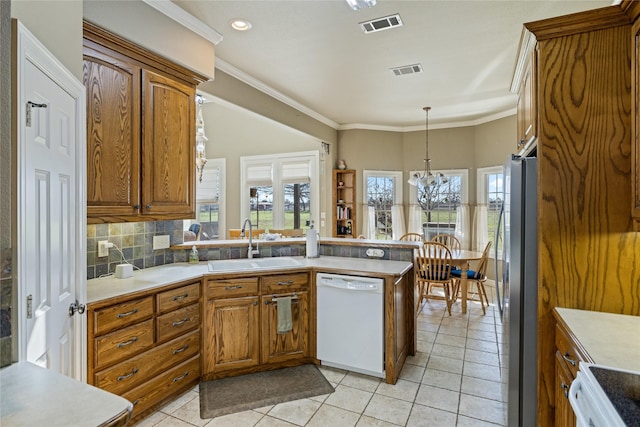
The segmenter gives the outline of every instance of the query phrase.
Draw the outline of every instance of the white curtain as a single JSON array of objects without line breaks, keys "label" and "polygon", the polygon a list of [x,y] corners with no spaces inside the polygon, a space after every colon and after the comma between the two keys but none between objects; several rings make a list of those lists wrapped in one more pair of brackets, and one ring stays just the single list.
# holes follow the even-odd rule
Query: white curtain
[{"label": "white curtain", "polygon": [[362,234],[368,239],[375,239],[376,232],[375,215],[375,208],[372,206],[365,205],[365,219],[362,226]]},{"label": "white curtain", "polygon": [[457,207],[456,218],[455,233],[454,231],[455,236],[460,242],[463,249],[468,249],[470,244],[469,212],[469,208],[468,205],[461,205]]},{"label": "white curtain", "polygon": [[401,205],[393,205],[391,209],[392,231],[392,240],[399,240],[401,236],[405,234],[405,226],[403,206]]},{"label": "white curtain", "polygon": [[421,234],[423,233],[421,217],[422,217],[422,213],[420,205],[413,204],[409,206],[408,231],[410,233],[417,233]]},{"label": "white curtain", "polygon": [[476,241],[475,250],[483,251],[485,247],[489,240],[488,223],[488,212],[487,205],[478,205],[475,210],[476,237]]}]

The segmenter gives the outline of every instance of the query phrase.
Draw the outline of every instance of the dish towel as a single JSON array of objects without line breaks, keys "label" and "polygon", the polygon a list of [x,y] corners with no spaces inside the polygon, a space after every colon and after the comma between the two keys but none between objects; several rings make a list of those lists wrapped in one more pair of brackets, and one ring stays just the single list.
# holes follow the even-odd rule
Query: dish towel
[{"label": "dish towel", "polygon": [[282,334],[286,333],[292,330],[292,316],[291,309],[292,297],[281,297],[277,299],[277,333]]}]

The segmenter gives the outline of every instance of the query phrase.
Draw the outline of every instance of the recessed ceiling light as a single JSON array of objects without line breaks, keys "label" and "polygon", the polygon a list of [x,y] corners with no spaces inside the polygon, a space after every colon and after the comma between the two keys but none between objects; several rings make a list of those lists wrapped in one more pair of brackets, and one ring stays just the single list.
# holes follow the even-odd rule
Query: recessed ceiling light
[{"label": "recessed ceiling light", "polygon": [[238,31],[246,31],[251,29],[252,27],[252,23],[247,20],[239,18],[230,21],[230,24],[232,28]]}]

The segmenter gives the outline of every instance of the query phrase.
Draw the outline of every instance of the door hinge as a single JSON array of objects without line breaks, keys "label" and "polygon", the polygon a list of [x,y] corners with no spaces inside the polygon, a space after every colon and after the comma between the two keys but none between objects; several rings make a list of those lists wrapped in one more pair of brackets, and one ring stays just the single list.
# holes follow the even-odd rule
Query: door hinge
[{"label": "door hinge", "polygon": [[33,311],[32,307],[33,301],[33,297],[31,294],[27,296],[26,313],[27,320],[28,319],[32,319],[33,317]]},{"label": "door hinge", "polygon": [[31,125],[31,111],[32,107],[39,108],[47,108],[47,104],[40,103],[36,103],[29,101],[28,100],[26,107],[26,127],[30,127]]}]

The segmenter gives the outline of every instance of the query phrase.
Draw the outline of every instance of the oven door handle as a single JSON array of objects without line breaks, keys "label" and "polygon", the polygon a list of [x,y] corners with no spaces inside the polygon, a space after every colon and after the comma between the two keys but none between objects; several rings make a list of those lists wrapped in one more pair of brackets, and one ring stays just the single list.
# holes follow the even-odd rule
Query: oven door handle
[{"label": "oven door handle", "polygon": [[584,410],[588,405],[592,405],[594,402],[589,402],[587,390],[583,386],[581,374],[578,370],[578,374],[571,384],[568,397],[572,408],[577,420],[576,426],[590,426],[588,414],[585,414]]}]

